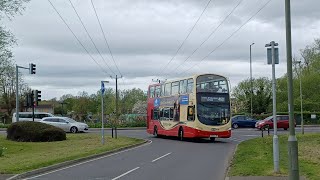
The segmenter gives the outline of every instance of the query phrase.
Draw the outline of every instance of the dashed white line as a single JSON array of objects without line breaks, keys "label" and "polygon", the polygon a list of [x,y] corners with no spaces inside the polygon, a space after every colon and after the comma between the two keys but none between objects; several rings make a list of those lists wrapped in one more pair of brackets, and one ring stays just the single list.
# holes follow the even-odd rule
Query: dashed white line
[{"label": "dashed white line", "polygon": [[119,176],[116,177],[111,180],[116,180],[134,171],[140,168],[141,167],[137,167],[124,173]]},{"label": "dashed white line", "polygon": [[[110,154],[100,157],[86,161],[82,162],[72,165],[62,168],[56,170],[50,171],[46,173],[41,174],[27,178],[23,179],[26,180],[33,179],[50,174],[67,169],[74,167],[91,162],[102,159],[106,158],[123,153],[129,151],[140,148],[141,147],[151,144],[152,142],[150,139],[149,142],[145,144],[139,146],[124,150]],[[19,175],[15,175],[17,176],[14,176],[6,180],[10,180],[15,178]]]},{"label": "dashed white line", "polygon": [[153,160],[151,161],[154,162],[169,155],[172,154],[170,153],[172,152],[168,153]]}]

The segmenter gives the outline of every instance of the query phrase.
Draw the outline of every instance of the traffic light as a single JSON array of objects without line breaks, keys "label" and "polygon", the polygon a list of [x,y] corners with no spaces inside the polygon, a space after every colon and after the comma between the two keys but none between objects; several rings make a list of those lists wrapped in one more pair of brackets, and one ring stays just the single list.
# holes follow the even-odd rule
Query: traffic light
[{"label": "traffic light", "polygon": [[33,106],[34,96],[33,92],[31,92],[27,94],[26,105],[26,107],[32,107]]},{"label": "traffic light", "polygon": [[33,93],[34,95],[34,100],[35,106],[38,106],[38,102],[41,101],[41,91],[36,90],[35,89]]},{"label": "traffic light", "polygon": [[30,74],[36,74],[36,65],[32,63],[31,64],[30,62],[29,67]]}]

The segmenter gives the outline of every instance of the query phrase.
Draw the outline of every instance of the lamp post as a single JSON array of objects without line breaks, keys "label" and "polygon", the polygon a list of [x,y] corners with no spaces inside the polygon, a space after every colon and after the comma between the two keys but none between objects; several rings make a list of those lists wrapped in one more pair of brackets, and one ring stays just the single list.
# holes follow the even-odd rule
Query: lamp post
[{"label": "lamp post", "polygon": [[102,117],[101,122],[101,135],[102,137],[101,142],[103,146],[105,141],[104,132],[104,94],[105,88],[104,83],[109,83],[109,81],[101,81],[101,119]]},{"label": "lamp post", "polygon": [[250,92],[251,96],[250,94],[251,98],[251,118],[253,115],[253,89],[252,74],[252,57],[251,53],[252,55],[251,51],[252,53],[251,47],[256,43],[252,43],[250,46],[250,79],[251,93]]},{"label": "lamp post", "polygon": [[291,28],[291,9],[290,0],[285,0],[285,10],[286,32],[286,44],[287,66],[288,88],[288,99],[289,121],[289,126],[290,132],[289,130],[288,147],[289,169],[289,179],[292,180],[299,180],[299,174],[298,145],[298,141],[296,137],[295,131],[294,116],[294,108],[293,89],[293,85],[292,64],[292,49]]}]

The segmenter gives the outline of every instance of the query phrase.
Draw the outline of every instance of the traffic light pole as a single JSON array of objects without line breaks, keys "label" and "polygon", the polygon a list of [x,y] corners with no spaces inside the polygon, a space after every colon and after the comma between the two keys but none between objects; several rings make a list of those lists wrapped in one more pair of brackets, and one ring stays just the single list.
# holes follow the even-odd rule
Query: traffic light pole
[{"label": "traffic light pole", "polygon": [[19,122],[19,68],[23,69],[27,69],[30,70],[30,68],[28,68],[16,65],[16,122]]}]

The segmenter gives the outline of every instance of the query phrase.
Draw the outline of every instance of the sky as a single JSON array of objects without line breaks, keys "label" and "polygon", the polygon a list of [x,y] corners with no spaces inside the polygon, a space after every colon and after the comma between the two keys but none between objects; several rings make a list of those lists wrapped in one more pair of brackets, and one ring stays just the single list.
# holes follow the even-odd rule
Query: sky
[{"label": "sky", "polygon": [[[229,78],[232,87],[236,86],[239,82],[250,77],[249,45],[255,43],[252,47],[252,70],[253,78],[266,77],[271,78],[272,67],[267,64],[265,44],[275,41],[279,44],[280,64],[276,65],[276,77],[281,77],[287,72],[285,34],[284,0],[219,0],[92,0],[104,33],[101,30],[90,0],[71,0],[73,5],[90,35],[89,37],[78,18],[69,0],[50,0],[65,21],[81,43],[79,43],[51,5],[48,0],[31,0],[26,6],[25,10],[22,15],[17,16],[12,20],[4,20],[5,27],[13,33],[18,40],[18,45],[13,48],[16,64],[27,67],[31,63],[35,63],[37,68],[36,75],[29,75],[26,70],[21,70],[25,77],[25,81],[33,89],[42,90],[42,99],[58,98],[65,94],[77,95],[79,92],[86,91],[90,94],[95,93],[100,89],[100,81],[105,80],[111,81],[105,86],[115,88],[115,75],[122,76],[118,81],[119,89],[139,88],[146,90],[152,79],[175,79],[181,77],[186,77],[194,74],[211,73],[223,75]],[[292,28],[292,41],[293,55],[299,58],[300,50],[313,43],[314,39],[320,38],[320,0],[291,0]],[[91,36],[94,44],[89,40]],[[105,40],[109,43],[109,50]]]}]

